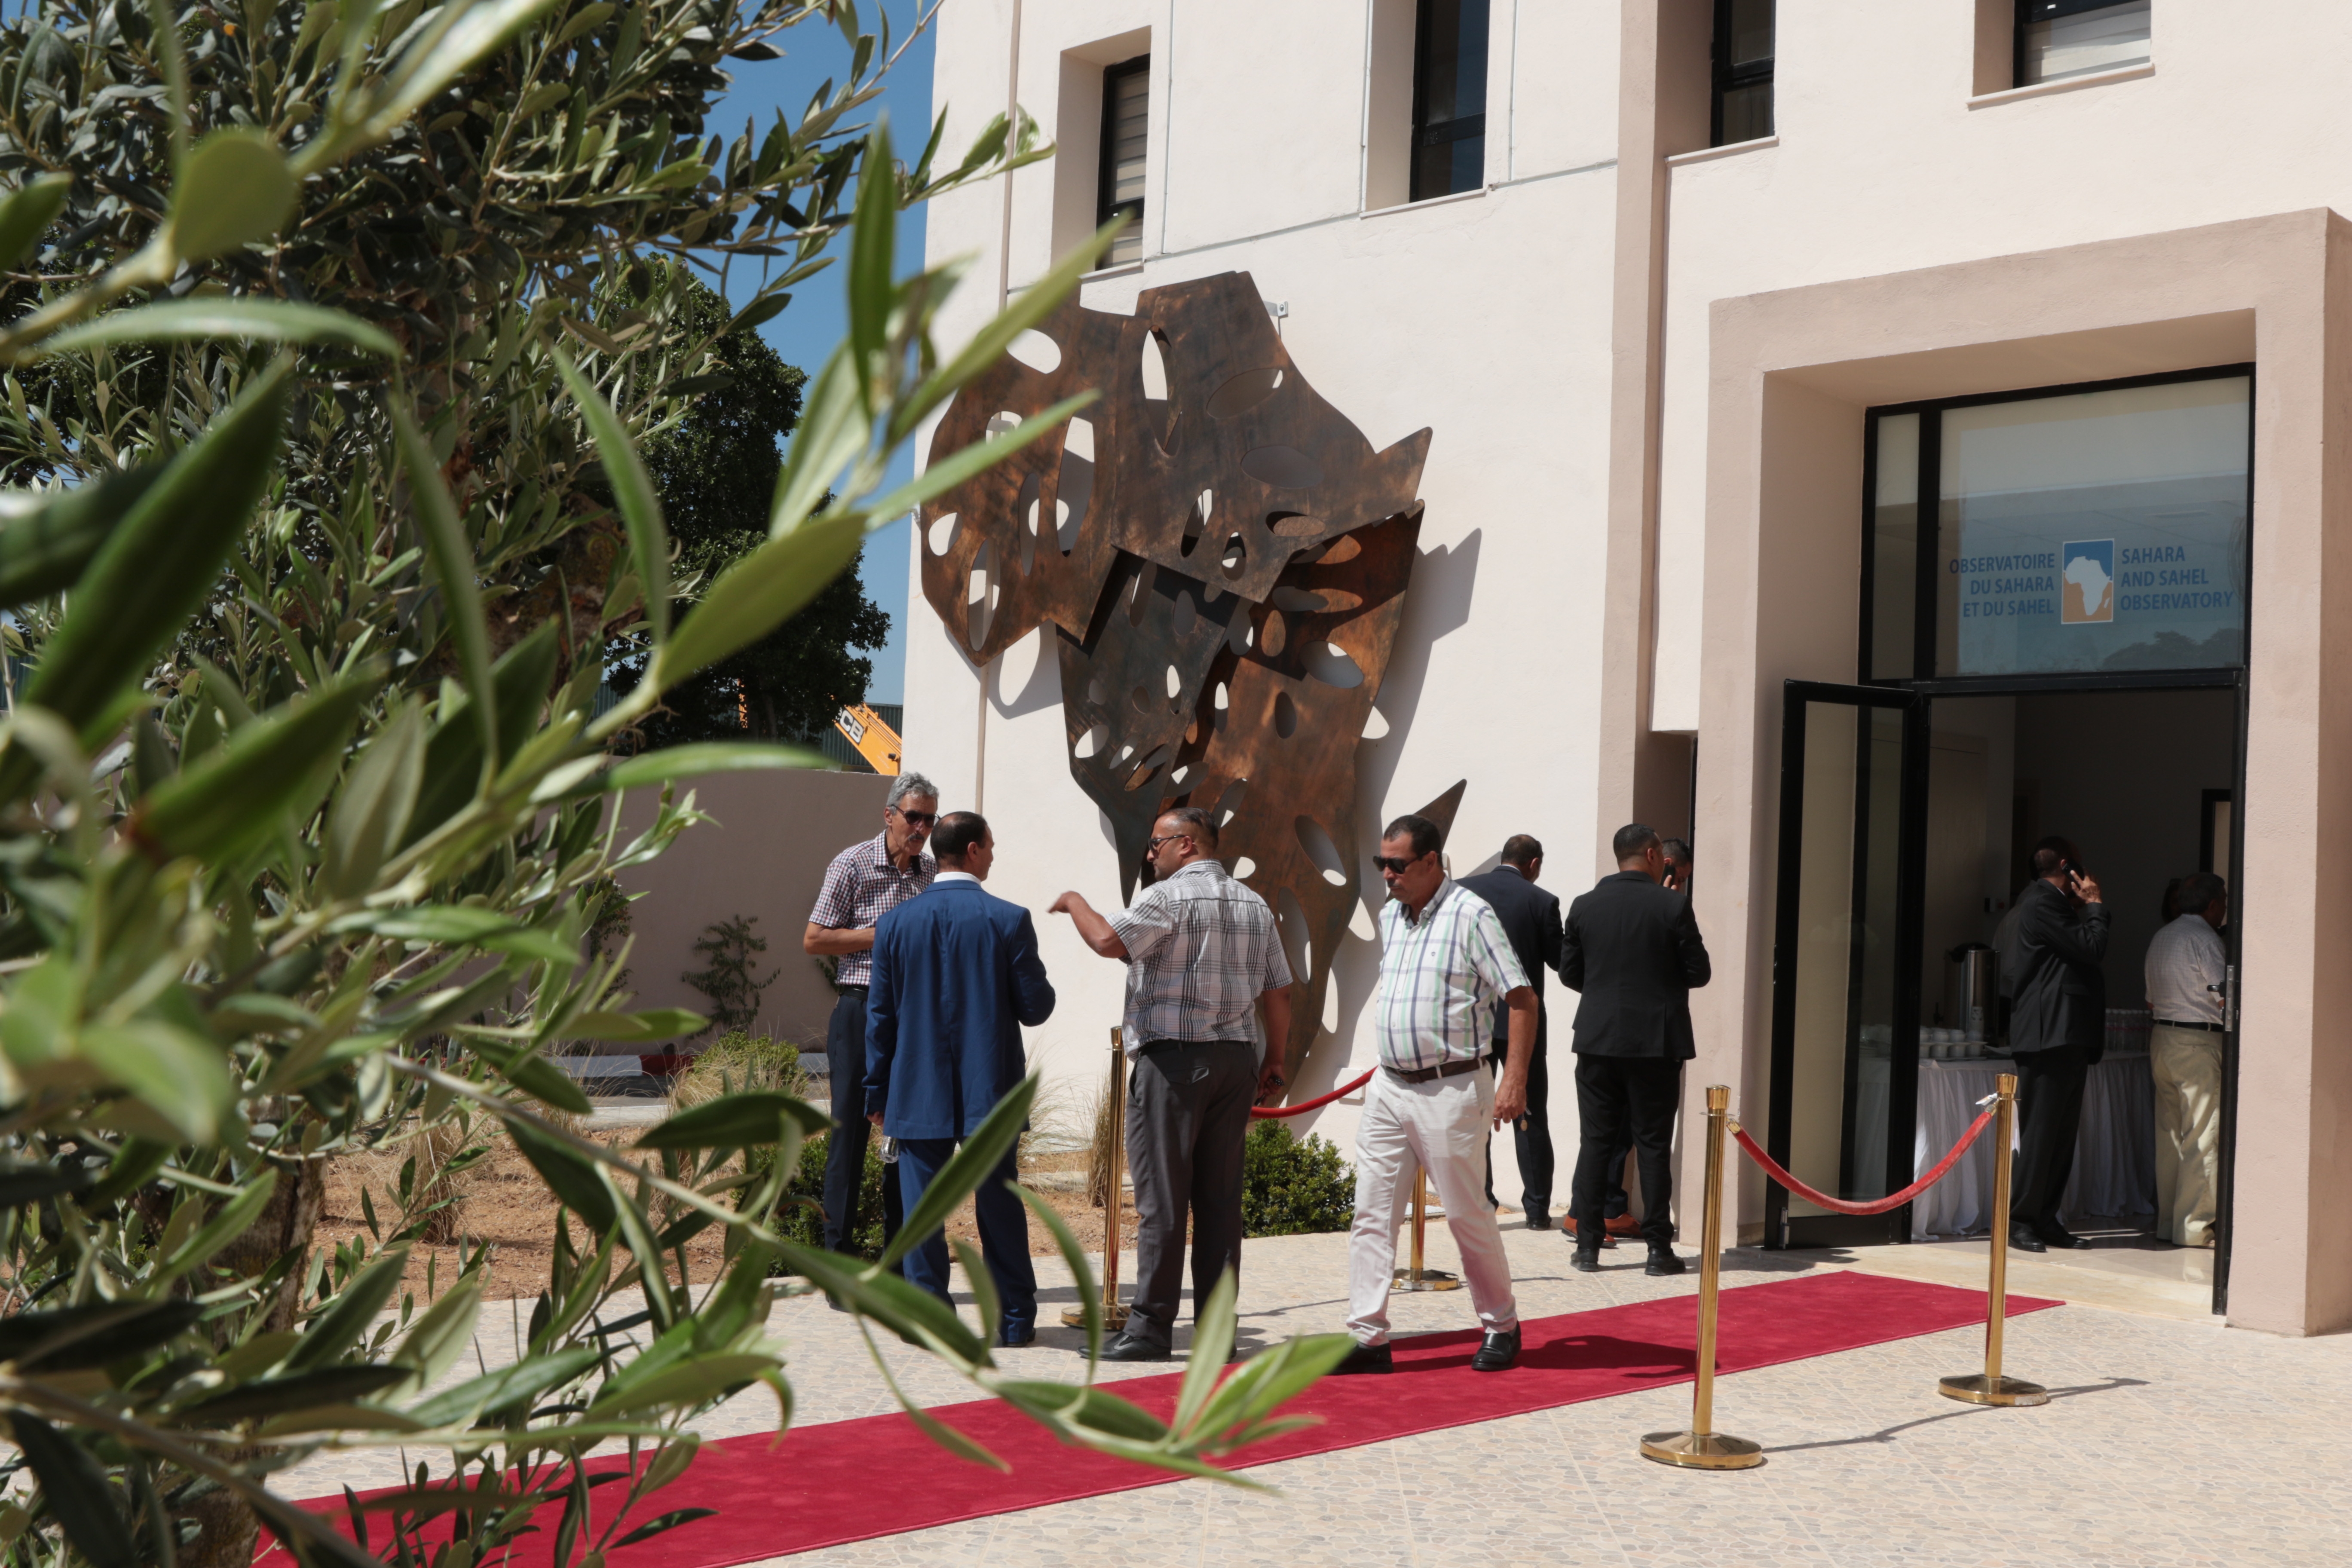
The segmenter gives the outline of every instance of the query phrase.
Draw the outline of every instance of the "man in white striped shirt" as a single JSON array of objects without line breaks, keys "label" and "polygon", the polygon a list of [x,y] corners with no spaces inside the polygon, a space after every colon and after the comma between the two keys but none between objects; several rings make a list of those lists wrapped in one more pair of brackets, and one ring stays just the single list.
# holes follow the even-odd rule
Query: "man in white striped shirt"
[{"label": "man in white striped shirt", "polygon": [[[1375,1016],[1380,1068],[1368,1089],[1358,1133],[1356,1213],[1351,1235],[1349,1330],[1358,1342],[1338,1373],[1385,1373],[1392,1370],[1387,1307],[1395,1266],[1397,1228],[1418,1168],[1427,1169],[1461,1255],[1464,1275],[1486,1336],[1471,1364],[1478,1371],[1501,1371],[1516,1363],[1521,1342],[1508,1261],[1494,1211],[1485,1203],[1486,1152],[1490,1131],[1522,1115],[1538,1017],[1536,995],[1492,906],[1445,876],[1437,826],[1417,816],[1404,816],[1387,826],[1377,862],[1391,896],[1381,919],[1382,949]],[[1509,1008],[1507,1052],[1499,1086],[1490,1084],[1485,1063],[1497,1001]]]}]

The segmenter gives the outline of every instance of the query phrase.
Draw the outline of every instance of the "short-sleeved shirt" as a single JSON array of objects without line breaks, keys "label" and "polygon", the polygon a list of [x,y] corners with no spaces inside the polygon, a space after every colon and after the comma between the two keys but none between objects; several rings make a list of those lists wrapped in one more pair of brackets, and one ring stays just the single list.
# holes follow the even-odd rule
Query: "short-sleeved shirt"
[{"label": "short-sleeved shirt", "polygon": [[[867,929],[876,925],[883,914],[928,889],[937,872],[937,862],[929,853],[919,853],[911,868],[902,871],[889,859],[886,833],[842,850],[830,863],[808,923],[828,929]],[[835,981],[840,985],[869,985],[873,959],[869,949],[839,956]]]},{"label": "short-sleeved shirt", "polygon": [[1479,1058],[1487,1053],[1494,1011],[1508,993],[1530,984],[1492,906],[1449,878],[1441,883],[1416,919],[1401,900],[1391,900],[1380,917],[1382,948],[1375,1010],[1378,1055],[1383,1065],[1412,1071]]},{"label": "short-sleeved shirt", "polygon": [[2227,958],[2221,939],[2201,912],[2183,914],[2159,930],[2147,951],[2144,973],[2147,1002],[2155,1022],[2185,1022],[2218,1025],[2223,1022],[2220,1001],[2205,987],[2225,983]]},{"label": "short-sleeved shirt", "polygon": [[1131,906],[1108,921],[1129,952],[1124,1042],[1130,1058],[1153,1040],[1255,1042],[1256,1037],[1255,1002],[1262,993],[1288,985],[1293,980],[1270,909],[1259,895],[1228,875],[1219,860],[1201,858],[1145,889]]}]

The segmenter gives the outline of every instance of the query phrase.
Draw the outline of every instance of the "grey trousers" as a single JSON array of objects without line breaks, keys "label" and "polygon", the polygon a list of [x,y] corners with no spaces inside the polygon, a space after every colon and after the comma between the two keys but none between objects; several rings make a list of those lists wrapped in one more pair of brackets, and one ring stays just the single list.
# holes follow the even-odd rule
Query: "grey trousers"
[{"label": "grey trousers", "polygon": [[1196,1313],[1229,1267],[1238,1275],[1241,1250],[1244,1148],[1256,1082],[1255,1049],[1250,1042],[1155,1043],[1130,1068],[1127,1117],[1127,1151],[1138,1215],[1137,1274],[1127,1332],[1157,1346],[1169,1346],[1181,1294],[1188,1207],[1192,1222],[1192,1273]]}]

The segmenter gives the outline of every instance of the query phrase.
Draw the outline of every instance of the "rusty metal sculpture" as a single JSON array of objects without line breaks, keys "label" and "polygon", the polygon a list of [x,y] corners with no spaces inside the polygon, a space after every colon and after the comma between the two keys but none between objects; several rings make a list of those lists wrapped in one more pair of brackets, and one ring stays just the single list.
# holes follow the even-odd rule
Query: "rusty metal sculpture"
[{"label": "rusty metal sculpture", "polygon": [[[1221,826],[1221,857],[1273,906],[1299,981],[1285,1060],[1296,1082],[1319,1027],[1335,952],[1363,887],[1355,857],[1356,752],[1392,653],[1422,521],[1415,495],[1431,434],[1426,428],[1380,452],[1297,374],[1247,274],[1231,273],[1143,291],[1133,317],[1087,310],[1071,300],[1040,327],[1056,353],[1045,368],[1010,356],[958,395],[931,441],[934,461],[1086,387],[1103,396],[1066,426],[926,506],[920,517],[924,594],[977,664],[984,664],[1042,624],[1055,627],[1072,774],[1111,821],[1126,892],[1131,892],[1152,822],[1175,804],[1213,808]],[[1167,395],[1149,384],[1154,358]]]}]

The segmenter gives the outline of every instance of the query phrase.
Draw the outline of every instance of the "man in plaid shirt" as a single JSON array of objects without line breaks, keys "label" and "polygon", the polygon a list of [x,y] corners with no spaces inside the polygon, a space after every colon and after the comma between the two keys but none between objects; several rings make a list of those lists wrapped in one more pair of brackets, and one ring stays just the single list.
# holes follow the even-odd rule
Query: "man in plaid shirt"
[{"label": "man in plaid shirt", "polygon": [[[1460,1253],[1465,1279],[1486,1334],[1471,1365],[1482,1373],[1507,1369],[1517,1360],[1520,1338],[1508,1260],[1495,1215],[1484,1196],[1489,1130],[1522,1116],[1538,1016],[1536,995],[1493,908],[1444,873],[1440,829],[1425,818],[1408,815],[1389,824],[1376,861],[1391,895],[1380,919],[1382,951],[1374,1013],[1380,1069],[1370,1084],[1358,1130],[1356,1211],[1350,1242],[1349,1329],[1358,1342],[1337,1373],[1391,1372],[1387,1305],[1393,1278],[1399,1218],[1417,1170],[1427,1170]],[[1499,1085],[1490,1084],[1485,1060],[1498,1001],[1508,1006],[1508,1044]]]},{"label": "man in plaid shirt", "polygon": [[[1192,1219],[1192,1269],[1196,1313],[1225,1271],[1239,1272],[1244,1152],[1251,1104],[1279,1097],[1293,978],[1265,900],[1229,876],[1216,857],[1217,827],[1207,811],[1183,806],[1160,817],[1146,850],[1155,879],[1129,908],[1106,920],[1076,891],[1065,892],[1049,909],[1071,916],[1081,938],[1097,953],[1129,963],[1123,1041],[1130,1064],[1127,1136],[1138,1216],[1138,1279],[1126,1329],[1101,1352],[1104,1361],[1170,1360],[1173,1321],[1181,1297],[1188,1206]],[[1256,1003],[1265,1002],[1266,1047],[1262,1072],[1256,1061]]]},{"label": "man in plaid shirt", "polygon": [[[824,1246],[837,1251],[855,1229],[856,1203],[870,1129],[865,1111],[866,1016],[876,926],[884,914],[929,888],[938,868],[924,847],[938,818],[938,787],[922,774],[910,773],[895,778],[886,798],[883,833],[842,850],[830,864],[803,938],[804,952],[836,959],[835,983],[839,994],[828,1026],[827,1063],[835,1128],[829,1136],[823,1194]],[[904,1214],[898,1181],[887,1178],[882,1184],[884,1243],[895,1236]]]}]

